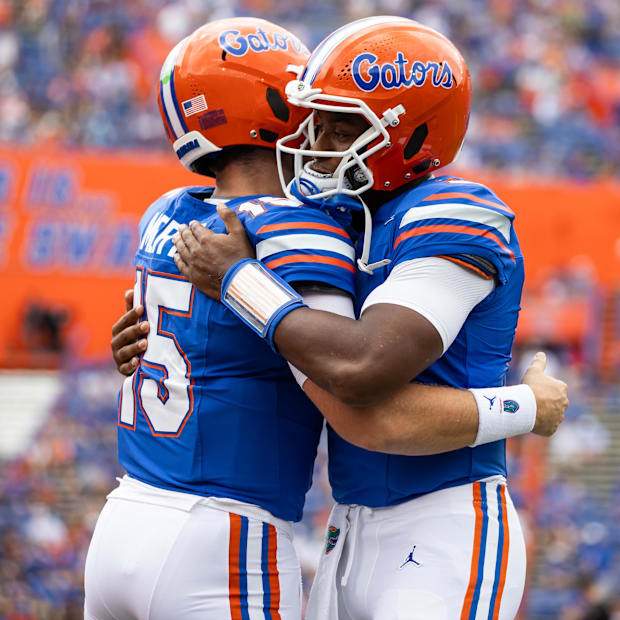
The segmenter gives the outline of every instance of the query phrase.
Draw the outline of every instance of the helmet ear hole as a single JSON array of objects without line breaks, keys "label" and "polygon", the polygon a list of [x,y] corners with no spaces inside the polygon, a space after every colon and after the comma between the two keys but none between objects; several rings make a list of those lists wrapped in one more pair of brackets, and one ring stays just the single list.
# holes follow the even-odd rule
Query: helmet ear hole
[{"label": "helmet ear hole", "polygon": [[423,162],[411,170],[415,173],[413,174],[419,175],[425,172],[429,169],[431,164],[431,160],[430,159]]},{"label": "helmet ear hole", "polygon": [[426,123],[423,123],[416,128],[412,134],[407,144],[404,149],[404,155],[405,159],[410,159],[419,152],[428,134],[428,128]]},{"label": "helmet ear hole", "polygon": [[260,128],[259,131],[259,135],[262,140],[269,143],[273,143],[277,140],[278,136],[278,134],[277,133],[266,129]]},{"label": "helmet ear hole", "polygon": [[267,101],[275,117],[285,123],[289,121],[290,115],[290,111],[286,103],[279,92],[273,88],[268,88],[266,94]]}]

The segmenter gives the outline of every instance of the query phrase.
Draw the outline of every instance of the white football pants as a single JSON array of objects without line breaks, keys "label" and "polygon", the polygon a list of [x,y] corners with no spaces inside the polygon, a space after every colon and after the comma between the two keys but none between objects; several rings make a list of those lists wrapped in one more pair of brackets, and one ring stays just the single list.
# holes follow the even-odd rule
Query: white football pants
[{"label": "white football pants", "polygon": [[87,556],[85,574],[85,619],[90,620],[122,620],[126,619],[155,620],[301,620],[301,584],[299,563],[293,546],[291,524],[271,517],[268,522],[251,516],[266,512],[249,504],[244,515],[207,505],[223,503],[211,497],[186,509],[113,498],[108,499],[99,517]]},{"label": "white football pants", "polygon": [[374,509],[360,506],[336,505],[330,515],[326,543],[312,589],[305,620],[512,620],[517,614],[524,588],[526,562],[525,545],[518,517],[502,477],[497,477],[489,481],[463,485],[434,492],[393,507]]}]

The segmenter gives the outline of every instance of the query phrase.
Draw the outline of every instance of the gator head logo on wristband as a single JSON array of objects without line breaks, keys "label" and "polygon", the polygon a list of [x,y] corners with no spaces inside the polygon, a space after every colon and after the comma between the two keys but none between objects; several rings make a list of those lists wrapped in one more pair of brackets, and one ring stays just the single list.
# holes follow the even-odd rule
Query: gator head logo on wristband
[{"label": "gator head logo on wristband", "polygon": [[519,409],[519,403],[513,400],[504,400],[503,403],[503,411],[504,411],[508,413],[516,413]]},{"label": "gator head logo on wristband", "polygon": [[340,529],[336,528],[333,526],[329,526],[327,532],[326,543],[325,554],[329,554],[333,550],[337,543],[340,532]]}]

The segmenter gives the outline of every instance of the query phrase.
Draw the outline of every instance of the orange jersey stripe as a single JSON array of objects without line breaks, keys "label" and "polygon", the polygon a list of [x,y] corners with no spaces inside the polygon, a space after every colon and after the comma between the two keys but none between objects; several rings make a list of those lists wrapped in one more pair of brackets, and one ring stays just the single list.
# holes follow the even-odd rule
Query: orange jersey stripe
[{"label": "orange jersey stripe", "polygon": [[269,587],[271,591],[270,608],[272,620],[282,620],[279,613],[280,603],[280,594],[279,577],[277,565],[277,529],[272,525],[268,525],[269,530],[268,559]]},{"label": "orange jersey stripe", "polygon": [[400,234],[397,238],[394,244],[394,249],[405,239],[426,234],[443,232],[450,233],[458,233],[481,236],[490,238],[496,242],[504,251],[508,253],[514,263],[515,261],[514,253],[508,248],[504,244],[498,236],[494,232],[461,225],[429,225],[411,229]]},{"label": "orange jersey stripe", "polygon": [[320,223],[312,222],[292,222],[288,223],[284,223],[267,225],[262,226],[258,231],[257,234],[279,231],[289,230],[304,229],[322,230],[332,232],[348,239],[349,237],[347,233],[342,229],[338,227]]},{"label": "orange jersey stripe", "polygon": [[427,201],[449,199],[453,200],[464,199],[473,201],[482,204],[494,207],[514,215],[512,210],[506,206],[466,193],[461,193],[448,192],[442,193],[434,194],[424,199],[422,202]]},{"label": "orange jersey stripe", "polygon": [[468,620],[470,613],[477,581],[478,573],[478,566],[480,557],[483,516],[481,501],[481,492],[480,487],[481,483],[475,482],[473,485],[473,504],[476,516],[475,523],[475,531],[470,572],[470,578],[463,605],[460,620]]},{"label": "orange jersey stripe", "polygon": [[355,267],[351,264],[343,260],[331,257],[318,255],[303,255],[290,255],[273,260],[265,264],[266,267],[271,268],[275,268],[279,266],[292,263],[305,262],[328,264],[341,267],[355,273]]},{"label": "orange jersey stripe", "polygon": [[240,576],[239,569],[240,536],[241,538],[241,518],[238,514],[229,513],[230,523],[229,548],[229,600],[231,616],[231,620],[242,620],[241,609]]},{"label": "orange jersey stripe", "polygon": [[509,544],[509,530],[507,514],[507,509],[505,493],[505,488],[502,484],[500,488],[501,499],[502,503],[502,522],[504,533],[504,541],[501,562],[501,570],[492,619],[496,620],[498,619],[501,603],[502,596],[506,578],[508,560]]},{"label": "orange jersey stripe", "polygon": [[485,279],[493,279],[493,276],[486,273],[477,267],[467,262],[454,257],[445,255],[438,256],[438,257],[452,262],[470,270],[471,270]]}]

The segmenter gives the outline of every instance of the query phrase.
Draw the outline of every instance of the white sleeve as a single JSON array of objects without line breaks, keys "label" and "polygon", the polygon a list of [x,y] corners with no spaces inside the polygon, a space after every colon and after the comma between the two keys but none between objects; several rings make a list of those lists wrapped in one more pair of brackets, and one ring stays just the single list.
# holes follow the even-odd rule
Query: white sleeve
[{"label": "white sleeve", "polygon": [[350,318],[355,319],[353,302],[352,298],[346,293],[334,292],[308,292],[303,294],[303,302],[312,309],[325,311]]},{"label": "white sleeve", "polygon": [[[344,293],[334,292],[308,292],[303,295],[303,300],[306,305],[312,309],[326,311],[353,319],[355,318],[353,302],[350,296]],[[304,383],[308,377],[289,362],[289,366],[298,384],[303,388]]]},{"label": "white sleeve", "polygon": [[361,312],[373,305],[383,303],[404,306],[424,316],[437,330],[442,340],[444,354],[455,339],[472,309],[492,292],[495,280],[483,278],[472,271],[445,259],[434,257],[427,257],[405,261],[394,268],[385,282],[373,290],[364,302]]}]

